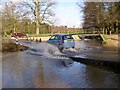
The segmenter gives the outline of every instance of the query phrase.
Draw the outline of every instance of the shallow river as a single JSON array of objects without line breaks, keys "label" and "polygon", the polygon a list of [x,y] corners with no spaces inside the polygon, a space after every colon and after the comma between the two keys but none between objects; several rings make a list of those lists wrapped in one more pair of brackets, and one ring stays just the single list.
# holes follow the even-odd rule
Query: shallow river
[{"label": "shallow river", "polygon": [[[45,43],[41,43],[37,44],[35,43],[33,43],[28,45],[32,48],[29,50],[28,50],[20,52],[7,53],[3,53],[2,62],[2,87],[5,88],[117,88],[119,83],[120,83],[118,80],[119,78],[119,74],[117,74],[111,71],[109,71],[91,66],[80,63],[75,62],[70,59],[71,58],[65,57],[64,58],[64,54],[60,52],[59,51],[56,47]],[[73,53],[80,53],[80,51],[86,51],[86,47],[88,47],[89,51],[93,51],[93,53],[103,50],[103,46],[102,48],[100,44],[92,44],[92,47],[89,47],[88,44],[82,42],[77,42],[76,47],[75,49],[70,49],[62,51],[65,53],[69,53],[71,55],[76,55]],[[104,50],[105,53],[110,53],[115,54],[114,59],[116,56],[117,52],[111,52],[114,50],[108,50],[110,51]]]}]

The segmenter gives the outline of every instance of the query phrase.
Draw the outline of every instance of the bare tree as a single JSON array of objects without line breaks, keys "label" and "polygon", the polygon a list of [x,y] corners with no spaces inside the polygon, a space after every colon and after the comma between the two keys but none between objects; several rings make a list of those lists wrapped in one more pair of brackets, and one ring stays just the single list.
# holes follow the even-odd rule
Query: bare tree
[{"label": "bare tree", "polygon": [[2,18],[1,17],[2,21],[2,28],[3,36],[5,34],[9,34],[14,32],[18,32],[18,30],[20,31],[21,29],[17,29],[21,26],[21,23],[23,19],[27,14],[25,13],[20,12],[19,9],[18,4],[16,3],[10,2],[6,2],[2,4],[2,8],[1,12],[2,16],[1,14]]},{"label": "bare tree", "polygon": [[38,35],[40,32],[40,24],[43,23],[49,23],[50,24],[54,22],[54,17],[53,16],[55,15],[52,10],[53,6],[54,8],[55,2],[52,2],[51,0],[44,2],[46,1],[42,2],[39,0],[31,0],[28,2],[22,2],[20,7],[23,7],[19,9],[21,10],[19,11],[22,11],[24,13],[28,13],[28,16],[33,19],[35,20],[36,26],[36,34]]},{"label": "bare tree", "polygon": [[11,31],[15,32],[16,31],[17,21],[20,16],[19,15],[16,11],[16,6],[11,2],[8,3],[7,1],[6,3],[4,3],[3,7],[4,5],[4,7],[2,11],[1,10],[2,16],[2,28],[4,33],[9,32],[10,34]]}]

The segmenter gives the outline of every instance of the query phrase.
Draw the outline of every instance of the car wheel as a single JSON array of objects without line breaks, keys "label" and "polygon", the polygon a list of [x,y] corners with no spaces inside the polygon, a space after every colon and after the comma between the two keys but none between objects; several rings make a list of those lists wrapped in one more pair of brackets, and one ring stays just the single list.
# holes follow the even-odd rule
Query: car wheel
[{"label": "car wheel", "polygon": [[74,46],[71,48],[76,48]]},{"label": "car wheel", "polygon": [[59,43],[58,48],[61,53],[63,49],[63,48]]}]

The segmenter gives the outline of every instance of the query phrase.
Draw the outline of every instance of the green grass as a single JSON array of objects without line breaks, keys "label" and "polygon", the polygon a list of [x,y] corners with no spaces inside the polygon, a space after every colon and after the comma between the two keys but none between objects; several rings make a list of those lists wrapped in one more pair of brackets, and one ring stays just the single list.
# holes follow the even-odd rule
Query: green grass
[{"label": "green grass", "polygon": [[40,35],[33,34],[29,34],[29,36],[36,37],[45,37],[53,35],[51,34],[38,34]]},{"label": "green grass", "polygon": [[[29,34],[29,36],[34,37],[45,37],[50,36],[55,34],[38,34],[40,35],[33,34]],[[74,33],[69,33],[70,35],[77,35]],[[64,34],[68,34],[68,33],[64,33]],[[61,32],[61,34],[62,34],[62,33]]]}]

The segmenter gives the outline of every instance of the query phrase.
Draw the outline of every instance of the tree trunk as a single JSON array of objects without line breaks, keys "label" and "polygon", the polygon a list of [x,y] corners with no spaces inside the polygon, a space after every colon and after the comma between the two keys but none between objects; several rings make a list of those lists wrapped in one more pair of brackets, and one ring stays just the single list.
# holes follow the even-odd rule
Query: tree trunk
[{"label": "tree trunk", "polygon": [[40,29],[40,2],[36,3],[36,34],[39,35]]},{"label": "tree trunk", "polygon": [[40,25],[39,26],[39,21],[37,19],[36,24],[36,34],[39,35]]}]

